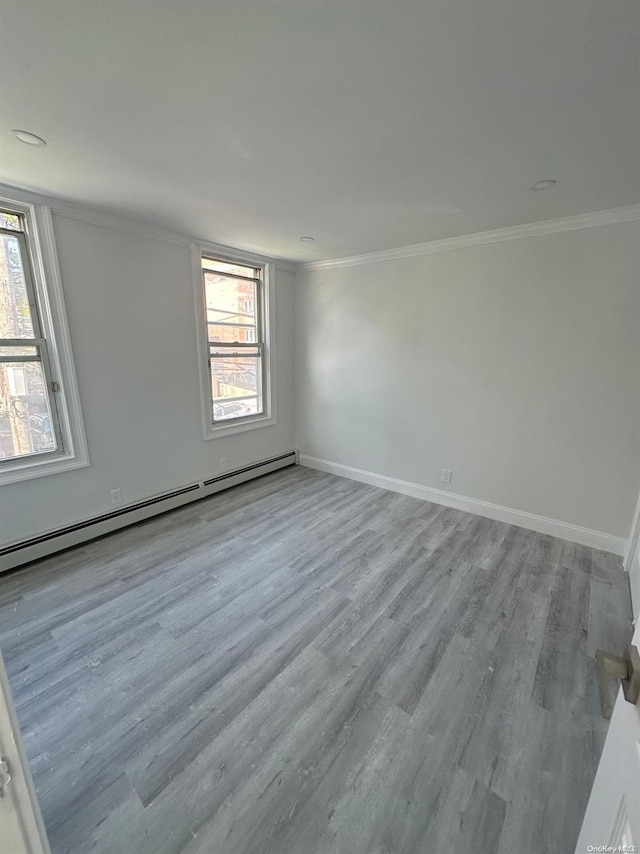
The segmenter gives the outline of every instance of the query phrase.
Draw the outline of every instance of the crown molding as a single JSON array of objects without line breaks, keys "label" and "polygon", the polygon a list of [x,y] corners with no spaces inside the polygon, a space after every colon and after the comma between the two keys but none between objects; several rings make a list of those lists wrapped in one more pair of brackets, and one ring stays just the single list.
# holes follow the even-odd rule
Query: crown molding
[{"label": "crown molding", "polygon": [[221,244],[213,243],[204,238],[161,229],[127,217],[109,213],[100,209],[87,206],[57,197],[44,195],[29,189],[0,184],[0,195],[10,198],[17,202],[48,207],[56,215],[81,222],[189,248],[192,244],[202,245],[223,255],[232,256],[240,254],[261,260],[261,262],[273,264],[276,268],[288,272],[295,272],[295,264],[285,260],[244,250],[240,247],[233,247]]},{"label": "crown molding", "polygon": [[303,272],[343,268],[411,257],[528,237],[547,235],[593,227],[640,220],[640,204],[630,206],[570,216],[487,231],[434,240],[428,242],[341,258],[297,263],[297,270]]},{"label": "crown molding", "polygon": [[229,256],[240,253],[250,255],[287,272],[301,272],[343,268],[411,257],[522,238],[552,234],[592,227],[640,220],[640,204],[559,218],[435,240],[427,242],[340,258],[297,263],[222,244],[212,243],[205,238],[161,229],[143,222],[57,197],[45,195],[27,188],[0,184],[0,194],[24,203],[49,207],[54,214],[78,221],[189,248],[194,243],[207,246]]}]

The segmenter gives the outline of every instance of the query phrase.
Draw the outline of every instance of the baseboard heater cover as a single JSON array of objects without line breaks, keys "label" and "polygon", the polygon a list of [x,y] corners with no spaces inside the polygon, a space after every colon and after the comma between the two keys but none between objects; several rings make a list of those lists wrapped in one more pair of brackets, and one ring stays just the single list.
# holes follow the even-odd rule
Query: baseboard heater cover
[{"label": "baseboard heater cover", "polygon": [[298,451],[292,451],[242,467],[202,481],[184,486],[128,505],[115,510],[68,525],[0,548],[0,572],[10,569],[97,538],[114,531],[211,495],[249,480],[298,463]]}]

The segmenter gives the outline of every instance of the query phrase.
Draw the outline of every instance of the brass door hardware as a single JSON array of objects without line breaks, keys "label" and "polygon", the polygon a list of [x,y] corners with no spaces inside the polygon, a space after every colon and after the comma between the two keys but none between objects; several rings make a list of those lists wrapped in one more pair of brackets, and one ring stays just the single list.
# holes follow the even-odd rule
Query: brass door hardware
[{"label": "brass door hardware", "polygon": [[636,647],[630,644],[627,648],[627,656],[623,658],[606,652],[600,649],[596,651],[596,658],[597,674],[602,714],[608,721],[611,717],[614,700],[611,696],[608,680],[609,674],[618,677],[622,682],[625,699],[636,706],[640,697],[640,650]]}]

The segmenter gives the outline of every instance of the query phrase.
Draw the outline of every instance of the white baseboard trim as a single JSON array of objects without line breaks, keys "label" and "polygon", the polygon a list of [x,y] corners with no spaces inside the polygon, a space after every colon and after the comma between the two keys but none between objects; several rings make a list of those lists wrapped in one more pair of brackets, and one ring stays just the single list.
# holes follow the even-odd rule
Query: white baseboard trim
[{"label": "white baseboard trim", "polygon": [[297,463],[297,451],[292,450],[278,456],[250,464],[237,470],[224,473],[205,480],[181,486],[170,492],[150,497],[101,515],[80,520],[65,527],[38,534],[26,540],[9,543],[0,547],[0,573],[89,541],[206,497],[260,476]]},{"label": "white baseboard trim", "polygon": [[301,465],[434,503],[443,505],[495,520],[503,522],[618,555],[624,555],[628,540],[602,532],[472,498],[340,464],[302,454],[299,459]]}]

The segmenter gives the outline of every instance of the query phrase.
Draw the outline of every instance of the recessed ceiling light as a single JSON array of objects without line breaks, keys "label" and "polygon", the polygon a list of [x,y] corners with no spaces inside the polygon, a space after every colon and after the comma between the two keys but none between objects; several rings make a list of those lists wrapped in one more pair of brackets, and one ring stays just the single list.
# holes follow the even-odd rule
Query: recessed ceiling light
[{"label": "recessed ceiling light", "polygon": [[315,238],[310,236],[302,236],[301,238],[300,236],[300,241],[305,243],[312,242],[316,239]]},{"label": "recessed ceiling light", "polygon": [[552,179],[544,179],[535,183],[531,188],[533,190],[545,190],[550,188],[556,185],[556,180]]},{"label": "recessed ceiling light", "polygon": [[26,144],[34,146],[46,146],[46,141],[40,137],[27,131],[15,129],[12,132],[18,140]]}]

